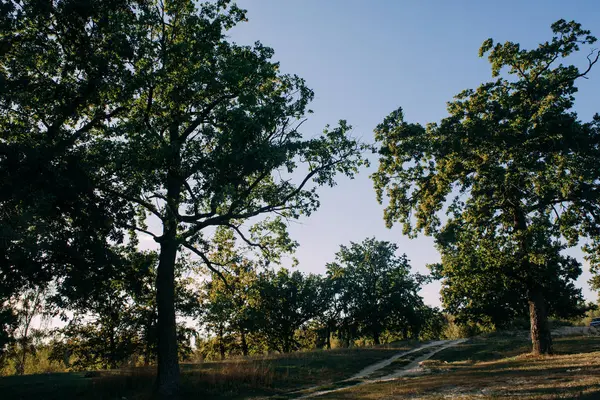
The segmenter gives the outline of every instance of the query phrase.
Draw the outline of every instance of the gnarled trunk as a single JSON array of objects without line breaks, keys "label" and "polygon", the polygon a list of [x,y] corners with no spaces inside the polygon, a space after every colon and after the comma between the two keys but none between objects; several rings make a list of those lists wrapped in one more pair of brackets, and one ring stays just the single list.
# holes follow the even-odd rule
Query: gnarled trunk
[{"label": "gnarled trunk", "polygon": [[532,344],[532,353],[536,355],[545,354],[553,354],[551,333],[549,328],[545,300],[543,294],[540,288],[534,288],[529,290],[528,296],[528,300],[530,316],[530,328]]}]

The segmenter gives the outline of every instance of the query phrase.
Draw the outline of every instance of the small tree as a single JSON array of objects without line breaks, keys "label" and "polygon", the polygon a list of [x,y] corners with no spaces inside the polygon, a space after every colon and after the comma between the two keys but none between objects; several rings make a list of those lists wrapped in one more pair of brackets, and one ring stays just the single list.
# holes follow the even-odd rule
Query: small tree
[{"label": "small tree", "polygon": [[298,271],[291,272],[287,269],[283,268],[276,272],[266,271],[260,274],[257,284],[257,291],[259,298],[256,307],[260,320],[259,329],[265,336],[270,347],[284,353],[297,349],[299,345],[295,338],[296,332],[325,311],[329,304],[329,299],[324,295],[323,286],[323,278],[314,274],[304,275]]},{"label": "small tree", "polygon": [[[15,375],[23,375],[25,372],[25,368],[28,355],[35,355],[36,349],[36,340],[39,341],[47,334],[46,330],[49,319],[47,300],[48,291],[46,287],[33,287],[22,291],[18,296],[14,296],[10,301],[10,309],[13,310],[16,321],[12,331],[12,351],[9,353],[14,362]],[[39,320],[36,328],[35,319]]]},{"label": "small tree", "polygon": [[255,306],[258,297],[256,284],[258,277],[258,268],[261,263],[260,257],[253,261],[244,255],[252,249],[237,245],[234,231],[226,227],[218,227],[213,239],[214,252],[210,255],[212,266],[220,266],[218,271],[208,271],[211,279],[203,285],[202,296],[203,300],[201,322],[211,332],[217,335],[220,345],[221,358],[225,357],[224,335],[233,333],[239,340],[239,346],[244,357],[249,354],[248,335],[257,331],[258,318]]},{"label": "small tree", "polygon": [[[439,212],[446,208],[448,216],[446,226],[455,225],[493,243],[506,254],[513,254],[519,265],[507,263],[502,274],[511,274],[525,286],[530,316],[533,354],[550,353],[552,349],[547,319],[547,303],[543,290],[544,281],[558,265],[546,259],[556,259],[556,253],[546,254],[547,242],[566,240],[569,245],[575,245],[580,234],[598,237],[600,184],[598,172],[600,117],[596,116],[591,123],[582,123],[572,110],[577,80],[586,76],[599,59],[600,53],[593,50],[583,71],[572,65],[557,64],[560,59],[576,53],[581,45],[592,44],[597,40],[577,23],[561,20],[551,25],[555,37],[532,50],[524,50],[516,43],[495,44],[490,38],[480,48],[480,57],[488,53],[494,79],[474,90],[465,90],[448,104],[449,115],[438,124],[419,125],[404,122],[402,110],[393,112],[375,130],[376,139],[380,144],[380,165],[373,178],[379,201],[389,200],[384,216],[388,226],[400,221],[406,234],[415,235],[421,231],[434,236],[441,226]],[[508,77],[500,76],[506,66]]]},{"label": "small tree", "polygon": [[339,282],[339,294],[344,316],[349,321],[345,324],[356,328],[356,333],[360,333],[371,338],[375,344],[379,344],[382,333],[387,330],[398,330],[402,327],[408,331],[413,323],[409,316],[425,305],[418,293],[422,282],[422,277],[410,274],[410,266],[406,255],[396,256],[397,246],[392,243],[369,238],[360,243],[351,243],[350,247],[342,246],[336,256],[336,261],[327,265],[329,277]]}]

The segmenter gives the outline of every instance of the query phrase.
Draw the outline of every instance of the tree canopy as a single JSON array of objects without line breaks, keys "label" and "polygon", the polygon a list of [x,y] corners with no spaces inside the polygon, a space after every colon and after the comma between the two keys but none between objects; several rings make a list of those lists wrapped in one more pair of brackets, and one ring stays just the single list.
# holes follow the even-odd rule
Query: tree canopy
[{"label": "tree canopy", "polygon": [[[82,174],[87,196],[84,203],[102,207],[98,216],[75,212],[67,221],[109,221],[109,233],[101,229],[89,237],[102,239],[112,232],[117,241],[127,229],[151,235],[160,245],[157,285],[158,332],[158,391],[167,397],[177,392],[178,371],[174,292],[174,265],[179,250],[184,248],[200,257],[210,268],[206,227],[227,226],[249,244],[276,258],[278,249],[289,248],[290,242],[281,219],[308,215],[318,207],[317,186],[335,184],[335,174],[354,175],[361,164],[363,146],[348,137],[350,126],[344,122],[308,139],[299,130],[313,94],[302,78],[280,72],[278,63],[271,61],[273,50],[257,42],[254,46],[242,46],[226,41],[226,31],[245,19],[245,12],[227,1],[197,4],[192,1],[122,1],[87,5],[73,0],[58,0],[48,3],[11,1],[3,6],[2,26],[7,45],[3,47],[2,83],[10,89],[3,94],[2,129],[9,134],[2,162],[9,168],[27,166],[25,152],[34,148],[55,173],[75,154],[77,160],[86,160]],[[259,219],[251,229],[245,230],[240,225],[249,218],[278,213],[277,219]],[[49,224],[68,225],[62,212],[49,214]],[[109,212],[118,203],[119,215]],[[146,216],[156,223],[146,224]]]},{"label": "tree canopy", "polygon": [[[534,352],[551,352],[551,341],[546,321],[546,304],[543,288],[547,279],[556,272],[561,244],[575,245],[580,236],[596,237],[600,215],[598,166],[600,117],[596,115],[591,122],[581,122],[573,110],[577,80],[586,76],[599,59],[600,53],[592,49],[584,68],[562,64],[561,60],[578,52],[581,46],[592,44],[597,40],[577,23],[560,20],[552,25],[553,38],[531,50],[522,49],[518,43],[495,44],[492,39],[485,40],[480,50],[480,56],[488,55],[494,80],[460,93],[448,105],[449,116],[425,127],[405,122],[401,108],[391,114],[374,130],[379,145],[380,165],[373,179],[379,202],[387,201],[384,218],[389,227],[396,222],[402,223],[405,234],[414,235],[418,232],[438,236],[443,245],[460,238],[453,233],[458,230],[470,232],[464,237],[480,239],[496,245],[507,258],[511,254],[514,261],[501,266],[503,273],[519,280],[524,286],[530,309],[533,346]],[[460,267],[472,271],[474,264],[461,262]],[[570,266],[572,272],[562,276],[571,279],[579,273]],[[462,246],[477,246],[477,240]],[[445,210],[447,217],[443,221],[440,215]]]},{"label": "tree canopy", "polygon": [[370,336],[375,344],[379,344],[381,335],[387,330],[399,330],[412,333],[415,337],[419,336],[418,328],[419,312],[425,308],[422,297],[418,293],[424,280],[422,276],[411,274],[410,266],[406,255],[396,256],[398,246],[390,242],[379,241],[374,238],[369,238],[360,243],[351,243],[349,247],[341,246],[335,261],[327,265],[327,273],[338,289],[336,293],[342,312],[343,324],[356,335]]}]

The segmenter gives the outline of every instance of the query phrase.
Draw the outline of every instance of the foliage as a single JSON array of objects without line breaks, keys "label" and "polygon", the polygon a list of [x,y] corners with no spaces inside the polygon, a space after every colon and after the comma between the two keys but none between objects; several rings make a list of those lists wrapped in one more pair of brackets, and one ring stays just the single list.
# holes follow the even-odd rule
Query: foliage
[{"label": "foliage", "polygon": [[[146,365],[156,361],[157,325],[157,311],[154,281],[156,277],[157,253],[132,251],[124,255],[125,261],[117,270],[118,274],[103,282],[95,282],[93,289],[86,293],[69,293],[65,296],[54,299],[66,319],[65,313],[71,311],[74,315],[66,326],[59,331],[63,339],[54,343],[52,359],[65,362],[66,366],[75,370],[116,368],[128,362],[136,363],[135,357],[140,357]],[[189,287],[189,280],[178,278],[176,290],[176,306],[180,317],[194,316],[197,310],[197,303],[194,292]],[[181,324],[178,331],[181,356],[184,357],[190,353],[190,336],[192,332]],[[178,275],[187,267],[182,259],[178,266]]]},{"label": "foliage", "polygon": [[[118,223],[130,218],[132,210],[121,199],[105,196],[95,189],[100,165],[96,156],[83,145],[94,130],[108,123],[111,117],[124,109],[117,104],[132,95],[125,82],[131,76],[129,68],[129,50],[122,45],[129,35],[127,27],[135,16],[127,9],[135,2],[121,1],[84,3],[73,0],[42,2],[8,0],[0,6],[0,148],[0,263],[0,300],[4,304],[22,291],[49,285],[52,280],[76,273],[70,283],[76,283],[76,278],[92,274],[102,281],[106,265],[114,265],[115,257],[107,241],[119,242],[124,239]],[[7,309],[3,313],[8,316],[11,312]]]},{"label": "foliage", "polygon": [[[236,247],[236,241],[232,229],[218,228],[214,242],[216,249],[215,254],[210,258],[224,266],[218,274],[209,270],[211,279],[204,283],[201,293],[202,301],[202,311],[201,322],[207,331],[217,335],[219,351],[221,358],[225,358],[225,353],[232,350],[234,346],[239,348],[243,355],[249,355],[250,347],[247,342],[248,335],[257,331],[259,322],[256,314],[257,289],[256,282],[258,278],[256,263],[244,257]],[[230,342],[228,347],[224,341]],[[230,336],[235,334],[236,338]]]},{"label": "foliage", "polygon": [[379,344],[381,334],[386,330],[401,331],[405,333],[404,338],[410,333],[415,337],[419,336],[420,317],[419,310],[425,308],[422,298],[418,294],[424,279],[420,275],[411,275],[409,262],[406,255],[396,256],[397,246],[392,243],[369,238],[360,243],[353,243],[348,247],[342,246],[336,256],[336,261],[327,265],[328,276],[336,283],[339,290],[336,294],[342,310],[343,326],[347,331],[371,337],[375,344]]},{"label": "foliage", "polygon": [[[466,257],[478,248],[494,246],[503,255],[502,276],[518,280],[526,290],[532,325],[532,338],[535,352],[551,352],[551,341],[546,320],[544,292],[548,277],[555,277],[557,283],[564,285],[579,274],[576,262],[559,254],[565,245],[574,246],[581,235],[596,238],[600,219],[598,165],[600,146],[599,115],[588,123],[581,122],[572,110],[577,80],[586,76],[600,57],[600,52],[593,51],[588,57],[588,65],[582,70],[572,65],[557,64],[559,60],[577,52],[581,45],[593,44],[597,40],[577,23],[561,20],[551,25],[555,37],[532,50],[525,50],[515,43],[495,44],[490,38],[482,44],[480,55],[488,54],[495,80],[461,92],[448,106],[449,115],[440,122],[423,126],[405,122],[401,108],[391,114],[374,130],[379,145],[380,165],[373,179],[379,201],[389,200],[384,216],[386,224],[401,223],[405,233],[413,236],[420,232],[435,236],[443,254],[449,246],[454,256]],[[484,264],[460,261],[454,268],[463,268],[477,275],[492,259],[485,253]],[[443,225],[439,214],[445,209],[448,218]],[[466,238],[474,242],[456,242]]]},{"label": "foliage", "polygon": [[[429,266],[433,276],[442,280],[442,298],[444,309],[456,317],[458,323],[471,323],[480,324],[489,328],[505,329],[511,326],[513,322],[528,315],[527,300],[528,289],[525,280],[525,274],[520,271],[520,262],[510,250],[510,244],[504,245],[498,242],[499,238],[478,237],[471,232],[450,225],[438,238],[438,245],[442,253],[442,263]],[[574,281],[581,273],[581,264],[574,258],[560,254],[565,245],[550,242],[543,236],[547,231],[541,231],[537,237],[536,252],[535,256],[539,262],[537,274],[547,305],[548,315],[560,318],[571,318],[582,315],[586,309],[581,290],[574,285]],[[453,236],[451,241],[444,241],[451,231]]]},{"label": "foliage", "polygon": [[256,306],[259,314],[259,330],[265,337],[270,348],[282,352],[288,352],[299,348],[300,344],[295,337],[297,331],[305,327],[307,323],[319,316],[329,306],[329,300],[323,290],[323,278],[317,275],[311,274],[305,275],[298,271],[291,272],[287,269],[282,268],[276,272],[268,270],[261,273],[257,282],[257,290],[259,294],[258,301]]}]

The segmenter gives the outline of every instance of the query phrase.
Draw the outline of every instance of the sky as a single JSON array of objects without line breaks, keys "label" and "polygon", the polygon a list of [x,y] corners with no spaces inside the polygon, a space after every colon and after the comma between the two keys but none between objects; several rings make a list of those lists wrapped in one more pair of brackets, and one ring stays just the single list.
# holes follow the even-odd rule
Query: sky
[{"label": "sky", "polygon": [[[315,91],[315,99],[310,107],[314,112],[304,126],[304,134],[308,137],[319,134],[326,125],[345,119],[353,126],[352,135],[371,144],[375,126],[394,109],[403,107],[407,121],[423,123],[438,121],[446,115],[446,102],[463,89],[476,87],[492,77],[487,59],[478,57],[478,48],[485,39],[492,38],[497,42],[514,41],[529,49],[551,38],[550,24],[559,19],[575,20],[600,37],[600,4],[596,1],[482,1],[302,0],[240,0],[236,3],[247,11],[248,22],[239,25],[229,32],[230,39],[240,44],[251,44],[258,40],[275,50],[274,60],[279,61],[283,72],[297,74]],[[311,216],[291,225],[290,234],[300,245],[296,255],[299,261],[298,269],[305,272],[322,273],[341,246],[371,237],[396,243],[401,253],[407,253],[415,272],[427,273],[426,264],[440,261],[431,238],[422,236],[414,240],[403,236],[399,225],[387,230],[383,220],[383,205],[378,205],[369,175],[378,167],[375,161],[370,168],[362,170],[354,180],[342,178],[336,187],[320,189],[321,208]],[[599,109],[600,67],[579,83],[576,108],[582,120],[588,120]],[[439,282],[423,288],[422,294],[428,304],[439,305]],[[586,284],[590,274],[584,266],[585,272],[578,282],[588,300],[597,299]],[[581,52],[573,61],[583,67],[587,53]],[[581,259],[581,251],[569,251]]]}]

